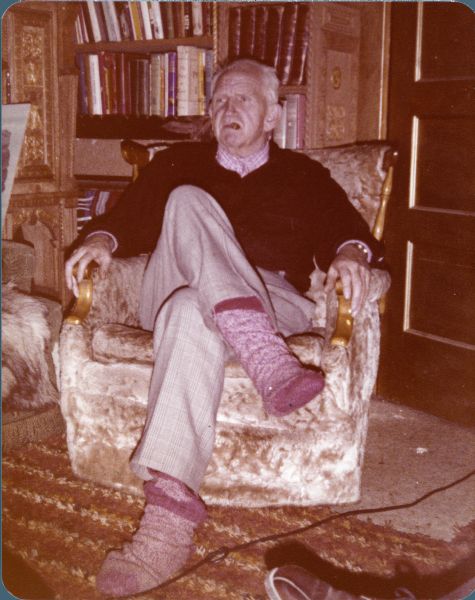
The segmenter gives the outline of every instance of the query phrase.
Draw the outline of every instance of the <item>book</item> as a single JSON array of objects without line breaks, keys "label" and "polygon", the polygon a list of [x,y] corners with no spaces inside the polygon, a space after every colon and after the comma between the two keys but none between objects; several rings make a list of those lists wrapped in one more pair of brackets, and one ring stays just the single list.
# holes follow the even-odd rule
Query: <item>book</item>
[{"label": "book", "polygon": [[305,147],[305,129],[306,121],[306,96],[303,94],[298,94],[297,119],[297,148],[301,149]]},{"label": "book", "polygon": [[282,23],[284,7],[282,6],[269,6],[269,11],[267,31],[267,38],[265,62],[275,68],[277,65],[279,57],[282,38]]},{"label": "book", "polygon": [[92,0],[87,0],[87,5],[89,20],[90,25],[92,34],[92,38],[94,42],[98,42],[105,41],[101,34],[101,29],[99,23],[95,5],[97,3]]},{"label": "book", "polygon": [[181,38],[185,36],[184,29],[184,9],[183,2],[171,2],[172,8],[174,28],[174,32],[175,36]]},{"label": "book", "polygon": [[287,117],[287,101],[285,98],[280,101],[282,108],[282,112],[281,117],[278,123],[273,132],[273,141],[281,148],[286,148],[286,139]]},{"label": "book", "polygon": [[148,2],[149,8],[150,16],[152,31],[154,39],[164,39],[165,35],[160,7],[158,0],[152,0]]},{"label": "book", "polygon": [[205,114],[208,114],[209,110],[209,106],[211,101],[211,90],[213,74],[214,64],[214,54],[213,50],[206,50],[205,55]]},{"label": "book", "polygon": [[147,0],[141,0],[137,2],[140,8],[140,12],[141,20],[143,35],[145,40],[152,40],[153,38],[151,23],[148,4]]},{"label": "book", "polygon": [[103,9],[103,2],[94,1],[93,4],[95,9],[97,20],[99,26],[100,32],[100,36],[102,41],[108,41],[108,37]]},{"label": "book", "polygon": [[203,35],[209,36],[213,36],[213,7],[212,9],[213,3],[211,2],[201,2],[202,7],[203,29]]},{"label": "book", "polygon": [[81,23],[84,40],[84,43],[94,42],[94,38],[92,28],[89,11],[87,5],[81,2],[79,10],[80,23]]},{"label": "book", "polygon": [[121,32],[121,40],[127,41],[133,39],[133,30],[130,11],[129,7],[127,2],[114,2],[115,5]]},{"label": "book", "polygon": [[104,85],[105,107],[105,114],[118,114],[118,103],[117,80],[117,76],[116,53],[106,51],[103,54],[102,66],[104,71]]},{"label": "book", "polygon": [[207,50],[199,48],[197,52],[198,63],[197,67],[198,79],[198,95],[197,112],[196,114],[200,115],[204,115],[206,111],[206,100],[205,77],[206,51]]},{"label": "book", "polygon": [[240,46],[239,57],[253,58],[255,48],[256,26],[256,6],[247,6],[242,9],[241,24]]},{"label": "book", "polygon": [[191,2],[192,16],[192,32],[193,36],[203,36],[203,21],[202,2]]},{"label": "book", "polygon": [[101,83],[99,63],[99,58],[98,54],[87,54],[86,67],[86,79],[88,90],[88,112],[92,115],[103,115],[102,104],[102,98]]},{"label": "book", "polygon": [[167,52],[168,60],[168,109],[167,116],[176,116],[177,114],[177,52]]},{"label": "book", "polygon": [[174,20],[172,2],[165,2],[160,5],[163,9],[162,17],[164,17],[164,21],[166,24],[166,38],[171,39],[175,38]]},{"label": "book", "polygon": [[116,3],[112,0],[106,0],[102,2],[103,10],[107,34],[108,40],[116,42],[122,40],[120,26],[117,14],[115,5]]},{"label": "book", "polygon": [[305,81],[305,70],[309,41],[309,8],[307,4],[301,3],[299,7],[297,19],[295,39],[294,56],[292,63],[291,71],[289,79],[289,83],[293,85],[302,85]]},{"label": "book", "polygon": [[228,41],[229,39],[228,54],[229,60],[233,60],[240,56],[241,46],[241,34],[242,12],[242,7],[234,7],[229,9],[229,20]]},{"label": "book", "polygon": [[129,0],[128,3],[130,14],[132,26],[132,35],[134,40],[137,41],[143,40],[144,38],[142,31],[143,26],[141,22],[141,11],[138,5],[140,3],[136,0]]},{"label": "book", "polygon": [[255,40],[254,57],[256,60],[263,61],[265,60],[266,52],[267,27],[269,12],[267,6],[256,6],[256,25]]},{"label": "book", "polygon": [[78,110],[79,114],[88,114],[88,95],[86,77],[86,72],[85,57],[84,53],[77,53],[75,57],[75,61],[79,72],[78,79]]},{"label": "book", "polygon": [[193,35],[192,26],[192,7],[191,2],[186,1],[182,3],[183,7],[183,19],[184,25],[183,29],[185,37],[190,37]]},{"label": "book", "polygon": [[153,115],[163,116],[161,105],[162,85],[161,76],[162,78],[161,54],[153,53],[150,57],[150,114]]},{"label": "book", "polygon": [[190,88],[191,52],[191,48],[188,46],[177,45],[177,97],[176,112],[177,116],[188,116],[190,113]]},{"label": "book", "polygon": [[277,75],[282,85],[288,84],[290,75],[294,50],[296,33],[297,17],[299,5],[296,3],[290,3],[285,6],[282,21],[282,37],[277,66]]}]

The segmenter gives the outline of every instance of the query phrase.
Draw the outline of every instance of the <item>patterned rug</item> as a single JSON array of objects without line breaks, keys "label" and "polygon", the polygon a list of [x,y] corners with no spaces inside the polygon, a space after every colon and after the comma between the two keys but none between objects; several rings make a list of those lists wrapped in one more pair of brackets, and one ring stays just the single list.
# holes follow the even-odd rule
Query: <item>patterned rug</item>
[{"label": "patterned rug", "polygon": [[[473,531],[462,530],[456,540],[446,543],[425,536],[407,534],[363,521],[354,516],[342,516],[302,533],[242,548],[218,562],[208,562],[193,572],[163,588],[137,597],[142,599],[193,600],[262,600],[266,598],[263,583],[268,568],[294,561],[342,587],[380,597],[389,597],[398,585],[409,587],[419,598],[436,598],[468,578],[473,557]],[[102,597],[94,589],[95,575],[108,549],[119,546],[132,535],[138,523],[143,506],[141,498],[79,480],[73,476],[69,464],[64,435],[5,454],[3,458],[3,542],[6,548],[38,572],[55,592],[55,600],[94,600]],[[245,543],[253,538],[267,536],[305,526],[334,515],[329,507],[296,508],[236,509],[221,507],[209,507],[210,518],[199,529],[196,536],[196,551],[188,565],[201,561],[210,551]]]}]

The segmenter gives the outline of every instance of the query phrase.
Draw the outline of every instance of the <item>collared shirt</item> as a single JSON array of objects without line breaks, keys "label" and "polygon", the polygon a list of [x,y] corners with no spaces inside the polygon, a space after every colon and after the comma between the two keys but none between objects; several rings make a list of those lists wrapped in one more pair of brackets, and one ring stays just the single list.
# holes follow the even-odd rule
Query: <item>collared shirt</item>
[{"label": "collared shirt", "polygon": [[226,151],[222,146],[218,146],[216,157],[217,162],[224,168],[235,172],[239,174],[241,178],[268,162],[269,158],[269,141],[260,150],[250,156],[242,157],[235,156]]}]

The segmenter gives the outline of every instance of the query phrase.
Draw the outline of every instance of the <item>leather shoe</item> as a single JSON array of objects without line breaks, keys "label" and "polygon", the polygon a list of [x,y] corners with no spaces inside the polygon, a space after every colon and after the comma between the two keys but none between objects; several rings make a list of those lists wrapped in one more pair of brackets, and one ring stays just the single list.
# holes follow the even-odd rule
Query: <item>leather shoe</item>
[{"label": "leather shoe", "polygon": [[287,565],[273,569],[269,572],[265,581],[265,588],[270,600],[361,600],[361,596],[358,597],[342,590],[338,590],[327,583],[319,579],[301,567],[294,565]]}]

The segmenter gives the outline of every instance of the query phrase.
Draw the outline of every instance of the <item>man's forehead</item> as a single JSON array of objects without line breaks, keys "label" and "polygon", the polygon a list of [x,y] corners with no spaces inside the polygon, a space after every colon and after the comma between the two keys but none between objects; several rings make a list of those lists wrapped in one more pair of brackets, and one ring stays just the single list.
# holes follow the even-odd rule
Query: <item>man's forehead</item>
[{"label": "man's forehead", "polygon": [[223,87],[235,87],[260,88],[260,78],[257,73],[245,71],[232,71],[224,74],[219,78],[216,86],[215,91]]}]

